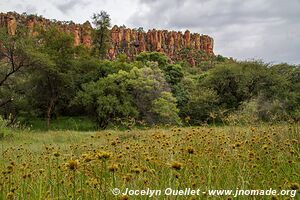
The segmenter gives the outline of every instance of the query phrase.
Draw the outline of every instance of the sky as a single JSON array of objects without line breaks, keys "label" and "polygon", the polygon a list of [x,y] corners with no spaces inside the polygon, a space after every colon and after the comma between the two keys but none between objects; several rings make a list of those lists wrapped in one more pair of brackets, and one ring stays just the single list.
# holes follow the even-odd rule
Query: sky
[{"label": "sky", "polygon": [[286,62],[292,64],[300,64],[300,0],[230,0],[64,0],[0,0],[0,12],[15,11],[19,13],[35,14],[44,16],[46,18],[67,21],[71,20],[77,23],[83,23],[88,20],[91,21],[91,16],[95,13],[99,13],[102,9],[109,13],[113,24],[126,26],[132,28],[142,27],[146,30],[154,28],[181,31],[189,30],[192,32],[209,35],[214,38],[214,53],[228,57],[232,57],[239,60],[245,60],[258,59],[271,64]]}]

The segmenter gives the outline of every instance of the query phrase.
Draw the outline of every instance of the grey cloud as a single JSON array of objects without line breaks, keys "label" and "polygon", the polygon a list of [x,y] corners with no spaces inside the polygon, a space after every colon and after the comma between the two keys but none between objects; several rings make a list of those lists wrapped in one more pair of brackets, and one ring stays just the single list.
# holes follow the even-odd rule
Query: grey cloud
[{"label": "grey cloud", "polygon": [[[163,1],[157,0],[140,0],[140,3],[145,4],[152,4],[153,5],[161,2]],[[173,1],[169,1],[170,4],[170,2],[174,5],[178,5],[177,6],[184,3],[186,1],[178,0],[173,0]]]},{"label": "grey cloud", "polygon": [[[28,4],[24,4],[23,0],[22,2],[20,2],[15,5],[14,4],[14,9],[7,9],[7,11],[17,11],[22,13],[24,12],[32,14],[36,14],[37,12],[37,7],[33,5]],[[9,2],[4,2],[5,7]],[[0,4],[1,6],[1,2]]]},{"label": "grey cloud", "polygon": [[300,50],[300,0],[283,1],[277,0],[254,0],[250,1],[228,0],[184,0],[180,1],[158,0],[153,1],[147,0],[140,0],[141,8],[133,15],[129,18],[128,23],[137,26],[143,26],[146,28],[155,28],[182,30],[189,29],[194,32],[198,32],[211,35],[215,40],[215,52],[226,56],[230,56],[241,59],[252,58],[261,58],[268,62],[283,62],[300,63],[300,58],[297,54]]},{"label": "grey cloud", "polygon": [[83,8],[84,7],[89,3],[84,0],[68,0],[62,3],[56,3],[54,2],[55,7],[63,13],[67,13],[73,9],[77,6],[79,6]]},{"label": "grey cloud", "polygon": [[32,5],[27,5],[29,6],[26,6],[24,10],[25,10],[26,13],[35,14],[37,13],[37,8],[36,7]]},{"label": "grey cloud", "polygon": [[274,9],[266,3],[262,3],[262,1],[255,1],[261,3],[256,5],[252,5],[252,11],[250,5],[241,1],[224,1],[218,0],[204,1],[190,0],[180,1],[183,6],[177,6],[177,4],[173,4],[166,0],[156,1],[146,4],[147,0],[140,0],[149,7],[146,12],[142,11],[137,13],[140,19],[135,18],[134,14],[130,20],[132,22],[138,21],[139,22],[150,22],[150,26],[162,23],[166,24],[170,27],[183,28],[192,28],[200,25],[211,26],[225,26],[229,24],[243,24],[249,22],[260,22],[273,21],[277,19],[272,12],[268,11]]}]

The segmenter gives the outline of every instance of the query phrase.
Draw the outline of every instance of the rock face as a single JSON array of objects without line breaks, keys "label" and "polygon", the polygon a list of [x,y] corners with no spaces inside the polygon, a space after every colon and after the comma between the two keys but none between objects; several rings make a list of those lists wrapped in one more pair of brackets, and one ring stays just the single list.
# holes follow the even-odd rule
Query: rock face
[{"label": "rock face", "polygon": [[[150,52],[155,51],[164,53],[174,59],[179,51],[185,48],[190,48],[196,50],[201,50],[210,55],[214,55],[213,48],[213,39],[207,35],[201,35],[197,33],[191,34],[188,30],[183,33],[174,31],[160,30],[153,29],[146,32],[142,30],[131,29],[123,27],[113,26],[110,32],[110,47],[107,53],[108,58],[113,59],[120,53],[125,53],[129,58],[133,58],[137,54],[144,51],[148,51]],[[19,15],[18,13],[9,13],[0,13],[0,27],[6,27],[9,34],[15,35],[17,30],[17,26],[22,25],[26,25],[32,35],[38,35],[37,27],[45,29],[51,25],[56,25],[60,30],[72,34],[74,38],[74,46],[83,45],[89,48],[92,46],[92,26],[88,21],[81,25],[70,22],[65,22],[55,21],[36,16]],[[194,62],[191,57],[191,62]]]},{"label": "rock face", "polygon": [[77,46],[83,44],[84,46],[91,47],[92,43],[92,26],[88,21],[81,25],[70,22],[62,22],[53,20],[45,19],[45,18],[33,15],[22,15],[15,13],[10,12],[8,13],[0,13],[0,27],[6,27],[10,35],[15,35],[17,30],[17,26],[25,25],[29,30],[30,34],[34,35],[34,36],[38,35],[37,28],[46,29],[52,25],[54,25],[64,32],[71,33],[74,38],[74,45]]},{"label": "rock face", "polygon": [[209,55],[213,55],[213,39],[206,35],[195,34],[191,34],[188,30],[183,34],[180,32],[161,30],[149,30],[147,33],[133,29],[129,29],[121,27],[115,26],[111,29],[111,47],[109,51],[109,55],[112,60],[117,54],[121,53],[125,53],[129,56],[132,56],[140,52],[147,51],[153,51],[162,52],[166,54],[171,58],[175,56],[177,52],[184,48],[191,48],[197,50],[201,50],[205,51]]},{"label": "rock face", "polygon": [[17,26],[16,17],[15,19],[14,13],[9,12],[9,13],[3,15],[1,12],[0,17],[0,26],[3,27],[3,26],[7,27],[7,30],[10,35],[15,35]]}]

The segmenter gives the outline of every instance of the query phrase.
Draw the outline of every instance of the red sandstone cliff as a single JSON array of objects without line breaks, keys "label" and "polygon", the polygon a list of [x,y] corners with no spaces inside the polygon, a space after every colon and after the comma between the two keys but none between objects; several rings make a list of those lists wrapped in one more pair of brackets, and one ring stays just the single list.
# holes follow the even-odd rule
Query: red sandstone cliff
[{"label": "red sandstone cliff", "polygon": [[[206,35],[201,35],[197,33],[191,34],[188,30],[183,33],[181,32],[162,30],[150,30],[147,32],[139,31],[137,30],[115,26],[111,29],[110,36],[111,45],[108,51],[108,56],[110,59],[114,59],[118,53],[126,53],[130,58],[141,52],[146,51],[155,51],[162,52],[172,58],[183,48],[190,48],[196,50],[203,50],[209,55],[213,55],[213,39]],[[52,24],[56,24],[60,29],[73,35],[74,39],[74,45],[76,46],[81,44],[88,47],[92,47],[92,29],[91,25],[88,21],[83,24],[77,24],[70,22],[65,22],[55,21],[36,16],[20,15],[16,13],[8,12],[10,13],[0,13],[0,27],[6,27],[9,34],[14,35],[17,30],[17,26],[24,25],[28,27],[31,34],[35,35],[39,34],[35,31],[35,27],[40,26],[38,27],[46,28]]]}]

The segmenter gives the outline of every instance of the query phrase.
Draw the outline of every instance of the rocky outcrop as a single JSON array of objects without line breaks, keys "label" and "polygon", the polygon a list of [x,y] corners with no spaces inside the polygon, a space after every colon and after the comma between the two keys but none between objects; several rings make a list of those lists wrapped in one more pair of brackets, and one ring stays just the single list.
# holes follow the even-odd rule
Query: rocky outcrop
[{"label": "rocky outcrop", "polygon": [[0,27],[6,27],[9,34],[15,35],[17,30],[17,26],[21,26],[25,25],[29,29],[29,33],[33,35],[38,35],[38,29],[47,29],[48,26],[54,25],[62,31],[72,34],[74,38],[74,45],[77,46],[81,44],[90,48],[92,44],[92,26],[88,21],[81,25],[80,24],[76,24],[72,22],[64,22],[46,19],[45,18],[33,15],[28,15],[22,14],[22,15],[15,13],[10,12],[8,13],[0,13]]},{"label": "rocky outcrop", "polygon": [[201,50],[205,51],[209,55],[213,55],[213,39],[206,35],[192,34],[187,30],[184,34],[180,32],[161,30],[149,30],[147,33],[142,31],[115,26],[111,30],[111,47],[109,50],[109,56],[113,59],[117,54],[122,53],[126,53],[129,57],[143,51],[153,51],[162,52],[166,54],[171,58],[175,56],[177,52],[184,48],[191,48],[197,50]]},{"label": "rocky outcrop", "polygon": [[[107,54],[110,59],[114,59],[118,54],[123,53],[127,54],[131,58],[137,54],[144,51],[152,51],[163,52],[171,58],[175,58],[178,52],[183,49],[187,48],[204,51],[207,55],[213,55],[213,39],[206,35],[201,35],[197,33],[190,33],[188,30],[183,33],[174,31],[160,30],[153,29],[146,32],[142,30],[131,29],[124,27],[113,26],[110,32],[110,47]],[[56,25],[60,30],[72,34],[74,38],[74,46],[83,45],[87,47],[92,47],[92,26],[88,21],[83,24],[76,24],[72,22],[63,22],[46,19],[45,18],[31,15],[19,15],[18,13],[0,13],[0,26],[7,28],[8,33],[12,35],[16,34],[17,26],[22,25],[26,25],[28,28],[31,35],[38,35],[37,27],[45,29],[51,25]],[[193,58],[189,58],[192,65],[193,61]]]},{"label": "rocky outcrop", "polygon": [[11,35],[15,35],[17,27],[17,24],[16,19],[14,13],[8,12],[10,13],[4,14],[0,13],[0,26],[2,27],[6,27],[9,34]]}]

